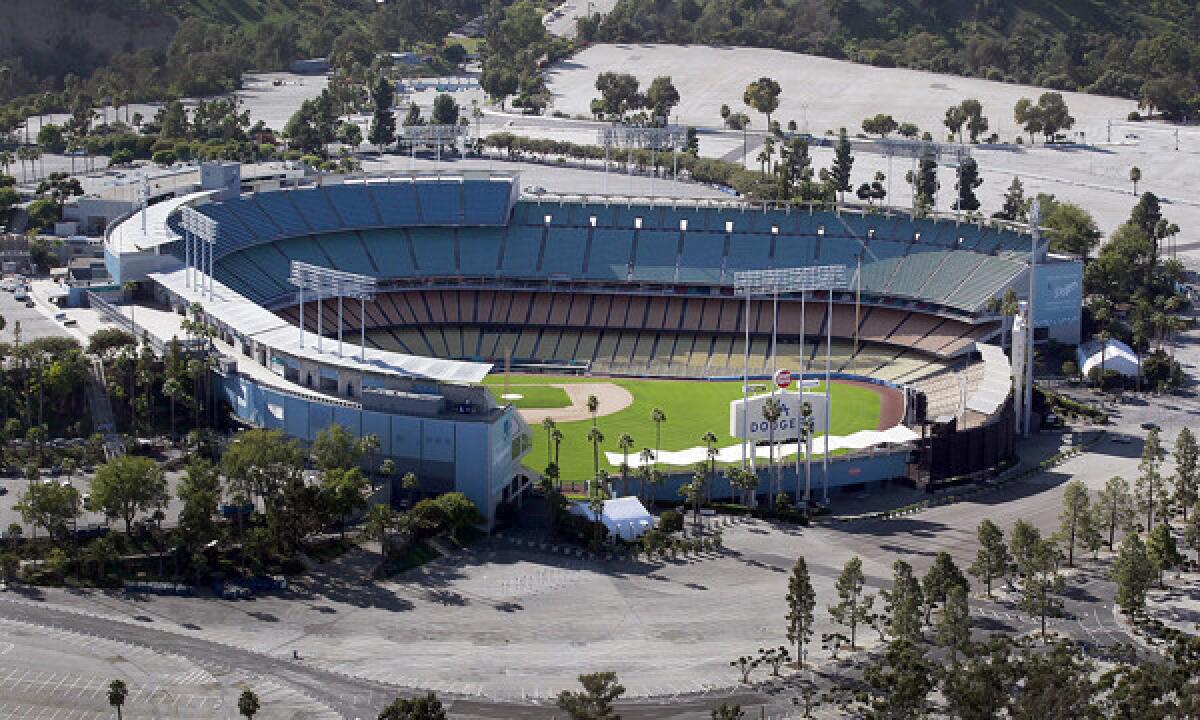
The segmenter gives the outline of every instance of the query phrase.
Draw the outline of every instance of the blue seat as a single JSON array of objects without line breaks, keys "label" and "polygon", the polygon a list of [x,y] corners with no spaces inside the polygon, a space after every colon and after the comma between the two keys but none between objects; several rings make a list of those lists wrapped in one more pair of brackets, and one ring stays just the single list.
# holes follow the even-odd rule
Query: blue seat
[{"label": "blue seat", "polygon": [[324,187],[324,192],[330,203],[338,214],[345,222],[346,227],[360,229],[379,227],[383,224],[365,184],[352,184],[350,185],[332,185]]},{"label": "blue seat", "polygon": [[513,189],[514,180],[506,179],[502,180],[468,180],[464,182],[464,196],[465,210],[463,222],[469,225],[503,225],[507,220],[510,199]]},{"label": "blue seat", "polygon": [[545,242],[541,270],[544,275],[564,275],[574,278],[582,276],[584,259],[587,247],[587,230],[579,228],[551,227]]},{"label": "blue seat", "polygon": [[290,191],[293,204],[311,228],[317,231],[331,231],[346,228],[346,223],[339,217],[330,203],[326,194],[321,188],[308,188]]},{"label": "blue seat", "polygon": [[682,283],[694,283],[717,284],[722,280],[726,236],[721,233],[713,233],[690,230],[684,233],[683,250],[679,260],[678,281]]},{"label": "blue seat", "polygon": [[258,206],[282,232],[284,237],[310,234],[313,230],[291,201],[289,191],[274,191],[270,192],[257,193],[253,197]]},{"label": "blue seat", "polygon": [[533,277],[537,275],[537,262],[540,254],[542,242],[542,229],[538,227],[520,226],[522,227],[510,227],[505,246],[505,251],[499,274],[510,277]]},{"label": "blue seat", "polygon": [[408,231],[417,263],[417,269],[423,276],[453,276],[458,274],[455,255],[453,230],[434,228],[412,228]]},{"label": "blue seat", "polygon": [[369,190],[385,226],[400,227],[418,225],[421,220],[418,210],[416,192],[412,182],[397,182],[395,183],[369,183]]},{"label": "blue seat", "polygon": [[421,217],[421,223],[427,225],[441,225],[445,226],[462,224],[464,220],[463,197],[463,189],[461,184],[457,182],[418,180],[415,184]]},{"label": "blue seat", "polygon": [[632,278],[639,280],[671,283],[675,281],[678,259],[679,231],[648,231],[642,230],[637,236]]},{"label": "blue seat", "polygon": [[458,234],[459,248],[459,269],[464,275],[488,277],[493,276],[499,271],[500,254],[505,232],[503,228],[484,227],[461,229]]},{"label": "blue seat", "polygon": [[362,241],[380,274],[384,278],[405,278],[415,276],[417,273],[413,264],[408,241],[400,230],[381,230],[363,231],[360,235]]},{"label": "blue seat", "polygon": [[597,228],[594,233],[585,276],[590,279],[624,281],[628,279],[628,270],[632,255],[633,239],[633,231],[627,229]]},{"label": "blue seat", "polygon": [[777,268],[785,268],[804,267],[814,264],[816,260],[816,252],[817,238],[813,236],[781,235],[774,238],[775,245],[773,266]]},{"label": "blue seat", "polygon": [[333,267],[338,270],[376,277],[378,271],[370,259],[357,233],[353,232],[341,232],[322,235],[314,238],[315,242],[319,247],[333,262]]},{"label": "blue seat", "polygon": [[766,269],[771,267],[770,248],[772,238],[768,235],[739,234],[735,232],[730,238],[725,277],[732,280],[733,271]]}]

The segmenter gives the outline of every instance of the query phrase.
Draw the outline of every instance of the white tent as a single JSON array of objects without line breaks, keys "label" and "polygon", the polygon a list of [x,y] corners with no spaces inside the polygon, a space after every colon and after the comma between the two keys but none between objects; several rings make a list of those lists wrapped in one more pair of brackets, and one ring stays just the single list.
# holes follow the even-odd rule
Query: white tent
[{"label": "white tent", "polygon": [[1140,372],[1140,360],[1131,348],[1119,340],[1108,339],[1106,345],[1102,345],[1100,341],[1091,341],[1081,344],[1076,351],[1077,364],[1083,376],[1087,377],[1093,368],[1099,368],[1103,365],[1103,369],[1114,371],[1129,377],[1136,377]]},{"label": "white tent", "polygon": [[[600,520],[611,534],[627,541],[635,540],[654,527],[655,522],[653,517],[644,507],[638,498],[631,496],[605,500]],[[572,512],[593,521],[595,517],[591,509],[586,501],[578,501],[572,508]]]}]

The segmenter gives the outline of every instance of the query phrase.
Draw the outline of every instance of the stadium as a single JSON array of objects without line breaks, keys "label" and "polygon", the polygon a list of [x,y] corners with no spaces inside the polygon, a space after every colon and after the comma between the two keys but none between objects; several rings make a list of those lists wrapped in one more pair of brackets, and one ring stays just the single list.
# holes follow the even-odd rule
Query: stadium
[{"label": "stadium", "polygon": [[[180,320],[196,304],[218,332],[221,386],[233,415],[248,425],[281,429],[306,442],[331,423],[381,438],[380,453],[419,476],[424,491],[462,490],[494,521],[498,506],[517,502],[555,452],[565,480],[586,480],[599,467],[615,474],[623,461],[636,468],[640,449],[654,447],[653,462],[669,474],[652,492],[673,502],[697,459],[737,465],[747,456],[761,470],[760,492],[770,491],[760,458],[799,456],[795,433],[774,450],[734,437],[730,404],[749,392],[767,391],[777,369],[790,368],[814,398],[828,391],[830,414],[817,430],[815,480],[826,492],[906,477],[925,481],[988,469],[1011,456],[1013,429],[1012,371],[1003,353],[993,352],[1008,324],[995,303],[1011,287],[1024,299],[1034,288],[1034,338],[1078,342],[1082,267],[1078,259],[1050,256],[1022,226],[949,216],[921,217],[879,206],[779,207],[725,200],[523,195],[517,174],[480,171],[334,179],[286,188],[243,187],[236,164],[204,166],[204,190],[161,201],[112,224],[105,238],[108,269],[118,286],[132,281],[151,288],[161,307],[137,309],[144,330],[162,342],[182,335]],[[846,282],[825,289],[746,295],[737,282],[746,273],[802,270],[841,267]],[[580,408],[581,385],[611,390],[593,415]],[[555,443],[539,421],[558,412],[564,439]],[[596,421],[607,436],[600,447],[583,438]],[[784,488],[799,490],[799,462],[784,475]],[[622,432],[636,434],[633,452],[617,447]],[[736,492],[723,478],[710,491],[714,496]],[[722,447],[709,451],[700,438],[708,431]],[[666,422],[649,423],[650,408],[663,409]],[[934,437],[925,437],[925,420],[936,421]]]}]

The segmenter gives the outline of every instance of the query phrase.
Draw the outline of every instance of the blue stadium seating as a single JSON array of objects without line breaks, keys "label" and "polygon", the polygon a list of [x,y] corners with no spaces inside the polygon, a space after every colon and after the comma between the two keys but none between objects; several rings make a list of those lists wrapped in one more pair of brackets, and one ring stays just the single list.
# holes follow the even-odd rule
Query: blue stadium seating
[{"label": "blue stadium seating", "polygon": [[547,238],[543,252],[541,271],[548,275],[566,275],[578,278],[582,273],[583,264],[587,249],[587,230],[579,228],[556,228]]},{"label": "blue stadium seating", "polygon": [[359,274],[374,276],[378,275],[378,270],[371,261],[357,233],[353,232],[341,232],[321,235],[314,238],[315,242],[326,255],[331,258],[336,269]]},{"label": "blue stadium seating", "polygon": [[410,277],[416,274],[408,241],[401,230],[375,230],[373,231],[363,231],[360,236],[368,252],[384,278],[401,278]]},{"label": "blue stadium seating", "polygon": [[[815,236],[781,235],[775,237],[775,246],[773,266],[779,268],[786,268],[799,267],[814,264],[815,260],[816,240]],[[829,237],[824,239],[825,243],[829,241]]]},{"label": "blue stadium seating", "polygon": [[464,214],[463,223],[469,225],[498,225],[505,223],[512,184],[507,181],[485,180],[466,180],[463,189]]},{"label": "blue stadium seating", "polygon": [[261,209],[253,200],[246,198],[238,198],[228,203],[228,208],[230,212],[244,227],[248,228],[251,234],[262,241],[275,239],[283,236],[280,229]]},{"label": "blue stadium seating", "polygon": [[510,228],[506,241],[504,255],[499,275],[513,277],[537,277],[537,263],[541,250],[543,229],[539,227],[522,226]]},{"label": "blue stadium seating", "polygon": [[946,256],[946,251],[909,254],[897,270],[888,289],[889,293],[910,297],[919,297],[919,289],[931,276]]},{"label": "blue stadium seating", "polygon": [[276,226],[280,228],[284,236],[294,236],[310,234],[313,230],[296,208],[290,199],[291,191],[275,191],[258,193],[253,196],[254,200]]},{"label": "blue stadium seating", "polygon": [[624,281],[628,279],[628,268],[631,260],[633,243],[633,231],[625,229],[597,228],[593,233],[593,239],[585,276],[590,279]]},{"label": "blue stadium seating", "polygon": [[419,181],[415,182],[422,223],[432,225],[458,225],[463,223],[465,219],[463,204],[463,189],[461,184],[440,182]]},{"label": "blue stadium seating", "polygon": [[417,264],[417,269],[421,275],[434,276],[453,276],[458,275],[454,244],[454,231],[450,229],[426,228],[412,228],[407,231],[410,237]]},{"label": "blue stadium seating", "polygon": [[739,270],[763,269],[771,266],[770,250],[771,240],[770,235],[745,235],[739,234],[735,231],[730,239],[729,252],[726,262],[726,271],[725,276],[727,281],[732,280],[732,272]]},{"label": "blue stadium seating", "polygon": [[500,255],[505,229],[488,227],[459,232],[459,269],[464,275],[486,277],[495,275],[499,269]]},{"label": "blue stadium seating", "polygon": [[347,224],[335,211],[329,202],[326,194],[321,188],[311,188],[291,191],[290,197],[298,211],[312,228],[317,231],[334,231],[347,228]]},{"label": "blue stadium seating", "polygon": [[675,282],[678,257],[679,231],[647,231],[643,230],[637,234],[634,263],[632,276],[634,280],[665,282]]},{"label": "blue stadium seating", "polygon": [[679,259],[678,282],[716,284],[722,281],[726,236],[722,234],[688,230],[684,235],[683,251]]},{"label": "blue stadium seating", "polygon": [[362,229],[380,227],[383,223],[375,207],[371,195],[361,183],[351,185],[332,185],[324,187],[324,192],[340,217],[344,219],[347,227]]},{"label": "blue stadium seating", "polygon": [[385,226],[402,227],[420,224],[421,220],[419,213],[414,185],[410,182],[398,182],[394,183],[369,183],[370,192]]}]

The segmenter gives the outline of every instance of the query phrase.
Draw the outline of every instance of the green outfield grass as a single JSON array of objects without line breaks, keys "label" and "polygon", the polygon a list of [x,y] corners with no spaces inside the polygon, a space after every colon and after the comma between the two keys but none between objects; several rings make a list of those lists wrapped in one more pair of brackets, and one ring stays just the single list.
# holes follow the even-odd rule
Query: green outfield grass
[{"label": "green outfield grass", "polygon": [[[620,468],[606,464],[603,455],[605,451],[619,452],[618,439],[622,433],[629,433],[634,439],[636,455],[644,447],[655,448],[655,425],[650,419],[652,408],[662,408],[668,419],[661,426],[661,450],[681,450],[702,445],[701,438],[709,430],[717,436],[719,448],[736,442],[729,434],[729,402],[741,396],[741,383],[661,380],[585,379],[539,376],[515,376],[510,379],[510,388],[518,383],[525,386],[549,383],[594,382],[612,382],[627,389],[635,399],[627,409],[599,418],[597,425],[606,438],[601,445],[601,467],[615,473]],[[843,435],[877,427],[880,408],[879,395],[871,389],[834,382],[832,390],[833,408],[832,434]],[[592,476],[592,445],[586,440],[591,420],[558,424],[565,437],[561,446],[560,464],[564,480],[580,480]],[[547,436],[539,424],[531,427],[535,446],[526,459],[526,464],[540,471],[547,463]],[[487,384],[494,386],[502,384],[502,378],[488,378]]]},{"label": "green outfield grass", "polygon": [[[517,408],[538,409],[551,409],[568,407],[571,403],[566,391],[559,387],[537,384],[524,384],[518,385],[510,383],[508,390],[509,394],[518,394],[523,396],[519,399],[511,401]],[[492,385],[489,389],[499,402],[506,402],[499,397],[504,393],[503,385]]]}]

